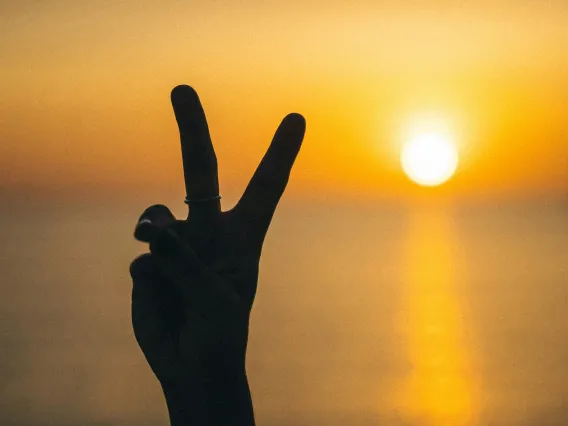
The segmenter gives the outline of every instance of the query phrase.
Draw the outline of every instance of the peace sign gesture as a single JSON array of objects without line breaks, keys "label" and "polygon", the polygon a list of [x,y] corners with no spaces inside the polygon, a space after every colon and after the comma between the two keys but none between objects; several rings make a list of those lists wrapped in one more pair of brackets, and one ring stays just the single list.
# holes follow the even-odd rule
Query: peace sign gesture
[{"label": "peace sign gesture", "polygon": [[189,213],[187,220],[176,220],[168,208],[161,205],[149,207],[141,216],[135,229],[135,238],[150,243],[150,253],[140,256],[130,265],[133,280],[132,317],[135,336],[149,364],[161,383],[168,403],[172,425],[253,425],[254,421],[245,371],[245,360],[249,318],[257,286],[259,261],[263,242],[274,212],[287,184],[292,166],[301,146],[305,130],[305,120],[300,114],[291,114],[284,118],[276,132],[271,144],[238,204],[231,211],[221,212],[216,156],[210,137],[205,115],[196,92],[188,86],[178,86],[172,91],[171,98],[181,137],[183,163]]}]

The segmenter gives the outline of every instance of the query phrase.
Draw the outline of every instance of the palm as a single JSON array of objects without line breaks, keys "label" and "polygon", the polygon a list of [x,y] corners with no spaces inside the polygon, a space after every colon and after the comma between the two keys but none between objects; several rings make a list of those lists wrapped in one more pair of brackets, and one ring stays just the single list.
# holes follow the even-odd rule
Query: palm
[{"label": "palm", "polygon": [[137,239],[150,243],[150,253],[137,258],[130,267],[134,281],[132,314],[135,335],[148,361],[159,379],[163,382],[193,378],[198,372],[229,369],[244,369],[249,317],[256,291],[259,261],[263,242],[274,211],[288,180],[289,173],[302,142],[305,125],[303,118],[296,114],[289,115],[281,124],[268,151],[237,206],[229,212],[221,212],[219,201],[210,199],[219,193],[216,158],[210,139],[205,117],[196,93],[188,86],[178,86],[172,93],[172,101],[180,130],[187,195],[190,200],[199,200],[194,204],[190,203],[190,213],[187,220],[176,220],[167,207],[159,205],[150,207],[142,214],[135,232]]}]

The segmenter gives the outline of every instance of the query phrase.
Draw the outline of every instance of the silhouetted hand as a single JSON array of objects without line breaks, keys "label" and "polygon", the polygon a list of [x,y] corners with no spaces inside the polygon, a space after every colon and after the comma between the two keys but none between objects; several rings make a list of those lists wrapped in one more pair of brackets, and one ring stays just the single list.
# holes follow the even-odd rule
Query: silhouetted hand
[{"label": "silhouetted hand", "polygon": [[204,112],[196,92],[188,86],[178,86],[172,91],[171,99],[180,132],[186,189],[190,207],[187,220],[176,220],[167,207],[160,205],[150,207],[142,215],[135,229],[135,238],[150,243],[150,253],[140,256],[130,266],[134,284],[132,296],[132,317],[135,336],[148,362],[162,385],[168,405],[172,425],[239,425],[246,426],[255,424],[246,376],[245,363],[249,318],[256,291],[260,257],[263,242],[277,204],[287,184],[290,172],[301,145],[305,130],[305,120],[300,114],[290,114],[282,121],[267,152],[238,204],[231,211],[221,212],[220,208],[217,163]]}]

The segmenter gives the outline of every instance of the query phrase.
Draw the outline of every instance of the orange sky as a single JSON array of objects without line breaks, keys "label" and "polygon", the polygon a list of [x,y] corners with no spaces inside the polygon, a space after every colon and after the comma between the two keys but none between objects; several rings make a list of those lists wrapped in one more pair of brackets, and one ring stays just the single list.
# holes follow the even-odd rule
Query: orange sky
[{"label": "orange sky", "polygon": [[192,84],[199,92],[207,112],[219,160],[222,191],[237,195],[247,182],[281,118],[291,110],[305,114],[308,124],[306,142],[294,172],[292,192],[298,196],[356,194],[375,196],[408,196],[419,190],[403,176],[397,159],[402,136],[417,117],[438,116],[455,132],[462,162],[456,177],[436,192],[463,194],[560,192],[568,190],[568,8],[563,1],[481,1],[471,5],[449,1],[305,1],[301,2],[221,1],[202,2],[160,1],[115,2],[0,0],[0,188],[45,191],[56,188],[77,192],[91,189],[121,191],[146,188],[182,190],[178,137],[169,102],[169,90],[178,83]]}]

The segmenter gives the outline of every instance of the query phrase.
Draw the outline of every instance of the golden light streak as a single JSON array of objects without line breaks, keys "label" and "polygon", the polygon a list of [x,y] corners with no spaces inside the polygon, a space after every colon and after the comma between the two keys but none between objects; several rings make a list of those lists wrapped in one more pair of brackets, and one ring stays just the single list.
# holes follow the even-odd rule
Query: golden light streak
[{"label": "golden light streak", "polygon": [[406,305],[403,321],[407,337],[411,370],[404,383],[398,404],[405,417],[414,424],[444,426],[461,426],[472,425],[475,411],[474,385],[470,369],[471,365],[464,339],[464,325],[460,308],[460,302],[455,292],[456,262],[452,229],[448,218],[440,212],[430,212],[412,217],[408,237],[408,257],[406,283]]}]

